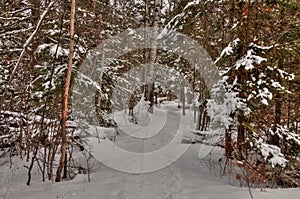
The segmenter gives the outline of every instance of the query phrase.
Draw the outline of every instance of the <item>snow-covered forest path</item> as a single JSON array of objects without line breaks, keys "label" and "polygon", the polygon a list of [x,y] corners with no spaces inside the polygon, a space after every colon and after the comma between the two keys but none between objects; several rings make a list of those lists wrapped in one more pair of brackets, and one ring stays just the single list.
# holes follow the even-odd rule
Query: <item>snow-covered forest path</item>
[{"label": "snow-covered forest path", "polygon": [[[40,198],[51,199],[61,198],[68,199],[162,199],[218,199],[222,198],[227,199],[250,199],[248,189],[230,185],[233,180],[228,177],[229,176],[220,178],[220,167],[216,158],[221,151],[215,150],[211,160],[210,157],[201,160],[196,158],[199,150],[199,145],[193,145],[188,151],[173,164],[161,170],[144,174],[131,174],[118,171],[108,167],[98,162],[93,166],[95,171],[91,176],[91,182],[87,182],[87,175],[77,175],[72,181],[63,181],[59,183],[41,182],[37,180],[33,181],[31,186],[25,186],[26,174],[22,176],[18,175],[18,179],[11,183],[10,187],[2,188],[2,194],[6,192],[6,199],[36,199]],[[298,198],[299,194],[299,189],[290,189],[286,190],[282,189],[275,190],[265,189],[253,189],[252,191],[255,199],[279,199],[286,198],[291,199]]]},{"label": "snow-covered forest path", "polygon": [[[219,173],[223,172],[223,149],[216,147],[211,154],[202,159],[198,159],[198,154],[201,144],[194,144],[179,158],[170,165],[159,170],[146,173],[136,174],[122,172],[109,167],[105,165],[100,161],[93,159],[90,162],[92,172],[91,175],[91,182],[88,182],[87,174],[78,174],[73,180],[63,181],[59,183],[49,182],[41,182],[38,167],[34,170],[32,183],[29,187],[25,185],[27,177],[27,170],[21,167],[22,162],[15,163],[12,170],[0,171],[0,197],[16,199],[33,199],[38,198],[53,199],[57,198],[64,199],[160,199],[218,199],[222,198],[239,199],[250,198],[248,188],[240,188],[238,183],[234,175],[223,176]],[[165,124],[158,134],[151,138],[146,139],[133,138],[121,131],[115,142],[116,145],[130,151],[138,153],[143,152],[152,152],[168,144],[172,140],[176,133],[174,129],[185,128],[189,130],[188,126],[183,127],[182,124],[181,112],[170,109],[166,110]],[[253,189],[252,191],[255,199],[265,199],[298,198],[299,194],[299,189],[280,190],[260,189]],[[115,160],[119,164],[126,164],[121,157],[120,160]],[[98,152],[94,152],[96,159],[100,159],[97,156]],[[175,142],[175,145],[184,145],[179,142]],[[104,146],[102,141],[98,146]],[[100,150],[97,147],[93,150]]]},{"label": "snow-covered forest path", "polygon": [[102,179],[111,179],[107,181],[104,180],[103,183],[99,184],[103,189],[107,188],[108,192],[104,193],[102,197],[98,198],[107,198],[130,199],[150,199],[155,198],[159,199],[166,198],[176,198],[181,199],[188,198],[184,191],[183,179],[180,172],[177,168],[173,166],[168,167],[156,172],[145,174],[133,174],[119,173],[115,171],[111,171],[103,173]]},{"label": "snow-covered forest path", "polygon": [[141,139],[136,137],[133,137],[127,134],[121,130],[119,130],[120,135],[118,137],[115,143],[118,146],[126,150],[139,153],[150,152],[155,151],[165,146],[171,142],[171,141],[175,136],[179,128],[180,123],[181,121],[181,117],[179,112],[177,111],[167,111],[166,113],[166,117],[167,118],[162,118],[163,121],[165,119],[165,123],[160,131],[153,136],[149,138],[145,139]]},{"label": "snow-covered forest path", "polygon": [[[118,171],[108,167],[98,162],[92,162],[94,172],[91,175],[91,182],[88,182],[86,174],[80,174],[70,181],[63,181],[59,183],[45,182],[40,182],[40,176],[36,176],[38,173],[38,168],[34,174],[32,185],[26,187],[27,174],[23,168],[14,169],[10,172],[4,171],[0,171],[1,176],[0,185],[0,198],[5,195],[5,199],[39,199],[37,198],[50,199],[62,198],[67,199],[99,199],[218,199],[222,198],[227,199],[250,199],[248,189],[230,185],[233,180],[228,177],[229,176],[220,178],[220,169],[222,169],[218,163],[218,160],[222,151],[215,148],[213,155],[201,160],[197,158],[197,156],[200,145],[192,145],[190,149],[181,157],[171,165],[163,169],[157,171],[144,174],[130,174]],[[277,190],[263,189],[254,189],[252,191],[255,199],[277,199],[286,198],[293,199],[299,197],[299,189],[290,189],[286,190],[282,189]],[[5,182],[9,179],[10,183]]]},{"label": "snow-covered forest path", "polygon": [[[111,186],[120,188],[118,195],[114,198],[134,199],[138,199],[143,198],[143,199],[162,198],[173,198],[184,199],[189,197],[185,193],[185,189],[183,183],[183,177],[180,168],[173,165],[167,167],[158,171],[144,174],[127,174],[123,173],[122,177],[117,184]],[[139,153],[156,151],[170,143],[176,134],[180,124],[181,120],[180,111],[167,111],[164,125],[160,132],[152,137],[147,139],[143,139],[132,137],[128,135],[124,132],[120,130],[118,138],[115,143],[118,146],[126,150],[133,152]]]}]

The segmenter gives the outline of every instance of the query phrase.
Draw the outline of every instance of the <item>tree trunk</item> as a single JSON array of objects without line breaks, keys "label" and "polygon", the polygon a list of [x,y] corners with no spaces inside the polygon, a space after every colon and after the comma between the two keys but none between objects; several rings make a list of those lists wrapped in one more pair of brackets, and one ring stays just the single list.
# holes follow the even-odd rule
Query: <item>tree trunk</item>
[{"label": "tree trunk", "polygon": [[206,131],[207,129],[208,124],[209,120],[208,121],[207,111],[205,110],[205,106],[204,109],[202,117],[202,125],[200,130],[202,131]]},{"label": "tree trunk", "polygon": [[[280,125],[281,121],[281,114],[282,102],[280,100],[280,95],[281,94],[277,93],[275,99],[275,116],[274,125],[272,129],[273,132],[275,132],[277,128],[277,125]],[[274,145],[279,146],[279,136],[276,134],[272,134],[274,135],[270,135],[269,142],[270,144]]]},{"label": "tree trunk", "polygon": [[28,179],[26,184],[29,185],[30,185],[31,179],[31,172],[33,168],[34,162],[35,162],[38,150],[38,145],[36,146],[35,147],[34,151],[30,165],[28,168]]},{"label": "tree trunk", "polygon": [[244,124],[245,120],[243,115],[241,114],[239,114],[238,119],[238,129],[237,142],[238,158],[240,160],[242,160],[244,157],[243,156],[245,140],[245,129]]},{"label": "tree trunk", "polygon": [[[231,135],[232,125],[229,125],[229,127],[225,132],[225,156],[228,158],[232,157],[233,148],[232,145],[232,137]],[[229,21],[230,27],[232,27],[234,26],[234,22],[235,8],[235,1],[233,0],[231,0],[231,3],[229,11]],[[230,35],[230,40],[231,42],[234,38],[234,32],[232,28],[231,28]],[[229,116],[233,119],[234,118],[234,114],[232,114]],[[231,57],[231,61],[232,63],[232,59]]]},{"label": "tree trunk", "polygon": [[[277,126],[281,124],[282,107],[281,94],[277,91],[275,95],[275,113],[274,124],[272,128],[272,130],[274,133],[269,136],[269,140],[268,140],[270,144],[274,145],[279,146],[279,141],[280,139],[278,134],[275,134],[276,130],[277,130]],[[282,60],[279,60],[279,66],[281,66],[283,65]],[[280,78],[279,78],[276,80],[280,83],[282,82]]]},{"label": "tree trunk", "polygon": [[[150,0],[145,0],[145,8],[144,25],[145,30],[144,39],[144,64],[147,64],[149,60],[149,50],[148,48],[150,40],[149,38],[149,34],[147,30],[150,26]],[[148,98],[148,94],[147,77],[147,71],[145,67],[143,69],[143,78],[142,76],[143,83],[144,84],[143,86],[144,98],[147,102]]]},{"label": "tree trunk", "polygon": [[157,43],[156,39],[158,35],[160,19],[160,13],[161,1],[159,0],[155,0],[154,7],[154,21],[153,26],[154,30],[152,33],[151,44],[150,59],[150,63],[148,66],[147,85],[148,83],[148,99],[150,103],[149,113],[153,113],[154,97],[153,99],[154,81],[154,65],[156,61],[157,53]]},{"label": "tree trunk", "polygon": [[181,95],[182,99],[181,97],[182,105],[182,115],[185,115],[185,91],[184,82],[182,82],[182,86]]},{"label": "tree trunk", "polygon": [[202,125],[202,121],[203,119],[202,118],[204,114],[204,107],[205,109],[204,104],[203,102],[198,108],[198,114],[196,126],[196,130],[200,130]]},{"label": "tree trunk", "polygon": [[62,109],[62,128],[61,135],[62,139],[61,152],[60,162],[59,166],[57,170],[56,177],[55,181],[58,182],[61,180],[61,174],[65,164],[67,144],[66,135],[66,126],[67,114],[68,100],[70,83],[72,68],[72,61],[74,50],[74,30],[75,10],[75,0],[71,0],[71,7],[70,28],[70,44],[69,49],[68,66],[65,83],[64,90],[63,100]]},{"label": "tree trunk", "polygon": [[225,156],[228,158],[232,157],[232,142],[231,131],[231,127],[232,127],[230,124],[229,129],[226,129],[225,134]]}]

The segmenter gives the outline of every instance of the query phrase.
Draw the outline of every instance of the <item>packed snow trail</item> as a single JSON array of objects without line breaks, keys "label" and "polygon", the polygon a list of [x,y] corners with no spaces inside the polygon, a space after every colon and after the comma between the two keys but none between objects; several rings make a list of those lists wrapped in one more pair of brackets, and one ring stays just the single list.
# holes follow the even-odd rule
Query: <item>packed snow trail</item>
[{"label": "packed snow trail", "polygon": [[[113,168],[120,171],[131,173],[142,173],[155,171],[169,165],[178,159],[190,146],[181,143],[183,136],[190,131],[191,127],[189,116],[182,116],[177,107],[177,111],[169,110],[165,111],[167,116],[163,127],[158,133],[154,133],[153,137],[145,139],[137,138],[134,124],[129,126],[133,126],[135,137],[129,136],[131,132],[120,132],[120,134],[113,143],[108,140],[103,140],[100,144],[96,138],[90,138],[90,142],[91,154],[98,160],[109,167]],[[151,129],[145,127],[141,133],[148,136]],[[155,121],[154,123],[150,123],[150,127],[156,125]],[[132,129],[128,128],[126,129],[130,130]]]},{"label": "packed snow trail", "polygon": [[115,142],[116,145],[126,150],[139,153],[155,151],[170,143],[170,142],[175,136],[179,127],[181,119],[179,113],[174,111],[168,111],[166,112],[167,116],[165,124],[159,133],[155,134],[153,137],[145,139],[135,138],[137,137],[132,137],[124,132],[120,130],[119,132],[120,134],[117,138]]},{"label": "packed snow trail", "polygon": [[[75,179],[58,183],[46,182],[42,182],[39,175],[37,177],[38,168],[36,168],[33,178],[32,185],[28,186],[25,185],[27,176],[26,169],[20,167],[12,172],[9,169],[0,171],[0,198],[11,199],[57,199],[55,198],[64,199],[249,199],[250,197],[247,188],[241,188],[237,186],[228,185],[231,181],[228,176],[220,178],[218,160],[222,151],[217,149],[213,152],[212,159],[208,158],[202,160],[196,159],[200,145],[193,145],[186,153],[173,164],[161,170],[144,174],[131,174],[120,172],[105,166],[96,161],[93,168],[95,172],[91,174],[91,182],[87,182],[87,175],[80,174],[75,177]],[[276,189],[272,190],[268,189],[253,189],[252,191],[255,199],[283,199],[281,198],[294,199],[299,198],[300,189]]]},{"label": "packed snow trail", "polygon": [[[250,199],[248,188],[239,188],[239,182],[235,181],[235,176],[221,176],[220,174],[223,170],[223,164],[222,160],[224,151],[216,146],[211,154],[202,159],[198,159],[198,154],[201,144],[194,144],[179,158],[172,164],[159,170],[147,173],[135,174],[121,172],[111,168],[94,159],[90,160],[90,165],[92,165],[91,182],[87,182],[87,174],[78,174],[74,179],[57,183],[48,181],[42,183],[39,168],[36,166],[33,171],[32,182],[30,186],[26,186],[27,174],[27,169],[22,166],[29,164],[24,161],[14,158],[12,168],[13,169],[9,169],[9,162],[0,163],[1,167],[0,172],[0,198],[11,199],[53,199],[57,198],[64,199],[167,199],[218,199],[222,198],[227,199]],[[167,111],[167,118],[166,123],[159,133],[152,138],[142,141],[139,139],[131,137],[122,132],[117,139],[115,144],[121,147],[137,152],[153,151],[170,142],[174,136],[175,132],[169,129],[180,126],[180,111],[172,108]],[[280,189],[276,190],[264,189],[253,189],[252,192],[255,199],[279,199],[286,198],[291,199],[298,198],[300,194],[300,189]],[[84,157],[82,159],[82,166],[86,163]],[[121,158],[118,164],[125,164]],[[184,144],[177,143],[179,146]]]},{"label": "packed snow trail", "polygon": [[[199,145],[193,145],[188,151],[173,164],[161,170],[144,174],[130,174],[117,171],[106,166],[98,162],[92,162],[94,171],[91,175],[91,182],[87,182],[87,174],[78,174],[73,180],[63,181],[58,183],[52,182],[42,182],[40,177],[38,168],[34,168],[32,183],[30,186],[26,186],[27,174],[27,169],[21,165],[26,163],[16,161],[11,171],[8,164],[4,167],[2,166],[0,172],[0,198],[11,199],[54,199],[58,198],[63,199],[148,199],[229,199],[250,199],[248,189],[230,185],[231,181],[227,175],[220,178],[219,173],[220,169],[218,161],[223,151],[216,148],[213,152],[211,160],[210,157],[201,160],[197,159]],[[297,187],[296,189],[253,189],[252,191],[255,199],[280,199],[284,198],[295,199],[299,199],[300,191]]]},{"label": "packed snow trail", "polygon": [[[181,173],[179,170],[172,165],[171,165],[156,172],[152,172],[144,174],[124,174],[118,183],[111,186],[116,187],[120,186],[122,187],[116,198],[133,199],[162,199],[166,198],[181,199],[185,199],[186,197],[183,193],[184,188]],[[137,153],[145,153],[158,150],[171,142],[180,127],[181,121],[181,116],[179,110],[175,111],[166,111],[166,118],[165,123],[158,133],[155,133],[153,137],[145,139],[141,139],[137,137],[133,137],[120,130],[119,131],[119,135],[115,141],[115,145],[120,147],[125,150]],[[92,152],[97,156],[98,151]],[[156,125],[155,121],[149,124]],[[124,162],[119,162],[119,164],[127,164]]]}]

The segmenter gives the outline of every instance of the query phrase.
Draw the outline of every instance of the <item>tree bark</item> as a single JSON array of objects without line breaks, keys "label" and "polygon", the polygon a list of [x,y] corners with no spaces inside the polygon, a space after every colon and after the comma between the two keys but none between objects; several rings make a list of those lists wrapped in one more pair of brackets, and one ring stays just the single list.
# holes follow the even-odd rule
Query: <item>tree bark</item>
[{"label": "tree bark", "polygon": [[149,112],[152,113],[153,113],[154,98],[153,96],[154,86],[154,65],[156,61],[157,53],[157,43],[156,39],[158,35],[160,19],[160,13],[161,1],[159,0],[155,0],[154,7],[154,19],[153,26],[154,30],[152,33],[151,44],[150,59],[150,63],[148,66],[147,85],[148,83],[148,95],[147,99],[149,100],[150,104]]},{"label": "tree bark", "polygon": [[70,44],[69,48],[68,65],[66,77],[65,82],[63,99],[62,108],[62,127],[61,136],[62,140],[61,151],[60,163],[59,166],[57,170],[56,177],[55,181],[58,182],[61,180],[61,174],[65,164],[66,164],[66,160],[65,162],[66,156],[67,143],[66,136],[66,127],[67,113],[68,101],[69,93],[70,83],[72,68],[72,60],[74,52],[74,31],[75,11],[75,0],[71,0],[71,7],[70,28]]},{"label": "tree bark", "polygon": [[181,95],[182,99],[182,115],[185,115],[185,107],[186,109],[185,104],[185,91],[184,82],[182,82],[182,88],[181,93],[182,97]]},{"label": "tree bark", "polygon": [[33,168],[34,162],[35,162],[38,150],[38,145],[36,146],[35,147],[34,151],[30,165],[28,168],[28,179],[26,184],[29,185],[30,185],[31,179],[31,172]]},{"label": "tree bark", "polygon": [[[148,31],[147,31],[150,26],[150,0],[145,0],[145,7],[144,24],[145,31],[144,38],[144,43],[145,47],[144,48],[144,64],[147,64],[149,60],[149,48],[148,50],[149,42],[150,42],[149,35]],[[148,95],[147,78],[147,70],[144,66],[143,70],[143,74],[142,78],[143,82],[144,86],[143,84],[144,99],[147,100],[148,100]]]},{"label": "tree bark", "polygon": [[[229,125],[229,128],[225,130],[225,156],[228,158],[232,157],[233,148],[232,145],[232,134],[231,136],[232,125]],[[235,1],[233,0],[231,0],[230,4],[229,15],[229,21],[230,27],[232,27],[234,26],[234,22],[235,8]],[[234,38],[234,32],[232,28],[231,28],[230,35],[230,40],[231,42]],[[232,114],[229,116],[233,119],[234,118],[234,114]],[[232,63],[232,59],[231,57],[231,61]]]},{"label": "tree bark", "polygon": [[[281,94],[277,93],[275,99],[275,114],[274,125],[272,129],[273,132],[275,132],[277,128],[277,125],[280,125],[281,121],[281,114],[282,102],[280,100],[280,95]],[[272,134],[274,135],[270,135],[269,142],[270,144],[274,145],[279,146],[279,140],[280,140],[278,135],[276,134]]]},{"label": "tree bark", "polygon": [[241,114],[239,114],[238,117],[238,129],[237,142],[238,158],[240,160],[242,160],[244,157],[243,156],[245,140],[245,135],[246,133],[244,125],[245,119],[243,115]]},{"label": "tree bark", "polygon": [[231,126],[229,126],[229,129],[226,129],[225,134],[225,156],[228,158],[232,157],[232,143],[231,130]]}]

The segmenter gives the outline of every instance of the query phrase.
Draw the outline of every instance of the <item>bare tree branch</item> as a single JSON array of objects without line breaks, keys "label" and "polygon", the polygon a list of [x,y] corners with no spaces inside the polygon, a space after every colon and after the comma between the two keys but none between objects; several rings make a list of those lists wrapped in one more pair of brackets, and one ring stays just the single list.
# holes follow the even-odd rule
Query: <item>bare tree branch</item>
[{"label": "bare tree branch", "polygon": [[14,68],[10,77],[9,82],[8,80],[8,84],[9,86],[11,82],[23,57],[27,48],[39,30],[46,15],[49,11],[56,1],[57,0],[50,2],[48,6],[44,12],[42,14],[40,18],[34,31],[26,41],[24,45],[23,44],[23,49]]}]

